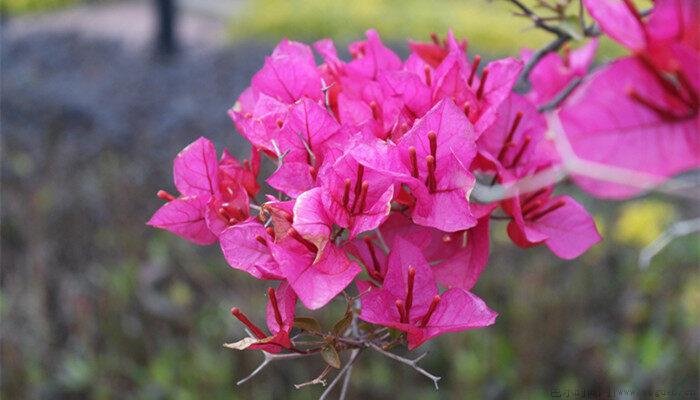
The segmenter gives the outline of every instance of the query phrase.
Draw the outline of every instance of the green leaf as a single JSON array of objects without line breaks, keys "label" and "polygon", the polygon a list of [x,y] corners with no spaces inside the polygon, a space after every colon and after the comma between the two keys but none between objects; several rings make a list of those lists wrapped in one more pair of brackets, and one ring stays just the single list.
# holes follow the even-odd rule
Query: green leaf
[{"label": "green leaf", "polygon": [[347,330],[350,325],[352,321],[353,315],[352,310],[349,306],[343,318],[336,322],[333,327],[333,332],[336,334],[341,334]]},{"label": "green leaf", "polygon": [[310,317],[294,317],[294,326],[298,328],[306,331],[317,332],[321,332],[321,328],[319,323],[314,318]]},{"label": "green leaf", "polygon": [[321,351],[321,354],[325,362],[332,367],[338,369],[340,368],[340,358],[338,353],[335,348],[331,345],[324,346]]}]

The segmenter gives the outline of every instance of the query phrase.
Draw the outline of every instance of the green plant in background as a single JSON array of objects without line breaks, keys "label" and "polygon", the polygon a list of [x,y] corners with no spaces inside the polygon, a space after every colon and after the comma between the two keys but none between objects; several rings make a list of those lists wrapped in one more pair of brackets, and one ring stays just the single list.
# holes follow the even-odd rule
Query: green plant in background
[{"label": "green plant in background", "polygon": [[[537,48],[545,45],[549,38],[548,33],[535,29],[530,29],[530,23],[524,18],[512,18],[514,8],[505,1],[467,0],[445,0],[434,2],[415,0],[359,0],[350,2],[337,0],[272,0],[249,2],[240,14],[233,16],[229,26],[233,43],[252,39],[277,42],[282,37],[303,41],[313,41],[319,38],[328,37],[341,42],[360,39],[358,35],[369,27],[378,27],[382,38],[390,42],[402,42],[406,37],[425,41],[429,32],[445,33],[450,27],[458,38],[468,37],[470,42],[484,46],[475,50],[488,55],[515,54],[523,47]],[[600,53],[607,57],[620,53],[619,49],[608,40],[603,40]]]},{"label": "green plant in background", "polygon": [[614,235],[615,239],[620,243],[628,245],[642,247],[647,245],[660,236],[670,223],[676,218],[675,211],[671,205],[662,201],[649,199],[632,202],[624,205],[620,216],[616,223]]},{"label": "green plant in background", "polygon": [[12,15],[27,13],[49,11],[77,4],[82,0],[2,0],[0,3],[0,10],[4,13]]}]

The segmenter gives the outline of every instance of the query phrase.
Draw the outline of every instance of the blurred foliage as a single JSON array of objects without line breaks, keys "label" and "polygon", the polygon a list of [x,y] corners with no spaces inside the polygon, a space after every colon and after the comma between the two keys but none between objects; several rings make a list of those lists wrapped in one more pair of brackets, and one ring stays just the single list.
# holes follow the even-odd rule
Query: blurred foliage
[{"label": "blurred foliage", "polygon": [[656,200],[641,200],[624,204],[621,215],[617,222],[615,229],[615,239],[621,243],[634,246],[641,247],[648,245],[662,234],[670,222],[676,218],[674,209],[670,204]]},{"label": "blurred foliage", "polygon": [[[472,49],[491,56],[506,54],[516,56],[523,47],[537,48],[542,46],[552,39],[551,35],[538,29],[531,29],[531,23],[527,18],[513,16],[515,8],[504,0],[443,0],[430,2],[421,0],[359,0],[353,1],[331,0],[268,0],[264,1],[250,1],[239,15],[233,17],[230,30],[233,41],[258,40],[277,41],[284,37],[309,42],[328,37],[342,43],[363,38],[362,33],[369,28],[376,28],[385,42],[404,44],[407,38],[415,40],[429,40],[429,32],[435,32],[443,36],[451,28],[458,38],[467,38]],[[607,57],[622,53],[620,49],[608,40],[603,40],[600,52]],[[571,15],[576,15],[578,7],[571,7]],[[524,1],[532,6],[534,1]]]},{"label": "blurred foliage", "polygon": [[0,9],[3,13],[7,13],[11,15],[15,15],[24,13],[39,12],[43,12],[58,9],[86,1],[84,0],[0,0]]}]

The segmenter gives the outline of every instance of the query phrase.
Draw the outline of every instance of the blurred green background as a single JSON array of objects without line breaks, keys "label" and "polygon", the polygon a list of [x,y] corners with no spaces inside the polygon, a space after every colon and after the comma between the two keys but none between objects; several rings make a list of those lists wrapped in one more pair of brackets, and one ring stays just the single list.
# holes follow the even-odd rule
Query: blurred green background
[{"label": "blurred green background", "polygon": [[[235,353],[220,346],[244,335],[241,325],[230,317],[229,309],[236,305],[261,322],[265,285],[227,267],[217,247],[197,247],[144,224],[160,203],[153,193],[160,188],[171,190],[172,156],[197,137],[204,134],[239,155],[248,151],[225,114],[278,39],[284,36],[309,41],[329,35],[341,43],[360,39],[365,28],[376,27],[389,45],[406,54],[405,37],[426,40],[431,30],[443,34],[449,26],[469,39],[470,50],[491,57],[515,54],[521,48],[545,44],[549,36],[527,28],[529,22],[511,15],[512,8],[503,1],[300,1],[185,0],[178,2],[179,53],[167,55],[155,51],[153,2],[46,0],[2,0],[2,268],[0,348],[2,398],[99,399],[124,398],[149,399],[304,399],[317,397],[323,388],[294,389],[292,385],[314,378],[324,367],[319,359],[276,363],[243,387],[234,385],[261,361],[260,353]],[[639,252],[673,222],[699,214],[698,202],[657,195],[622,203],[594,200],[565,185],[594,215],[606,240],[575,261],[560,261],[545,249],[517,250],[507,238],[504,223],[493,222],[491,262],[474,291],[501,315],[490,329],[448,335],[425,346],[430,353],[421,364],[442,377],[440,392],[410,369],[367,351],[354,368],[349,399],[465,399],[553,398],[598,393],[621,391],[615,398],[649,398],[648,390],[682,392],[682,398],[697,398],[700,367],[700,247],[697,236],[675,240],[644,270],[638,266]],[[328,324],[344,312],[340,302],[314,315]],[[603,45],[601,61],[621,52],[609,42]]]}]

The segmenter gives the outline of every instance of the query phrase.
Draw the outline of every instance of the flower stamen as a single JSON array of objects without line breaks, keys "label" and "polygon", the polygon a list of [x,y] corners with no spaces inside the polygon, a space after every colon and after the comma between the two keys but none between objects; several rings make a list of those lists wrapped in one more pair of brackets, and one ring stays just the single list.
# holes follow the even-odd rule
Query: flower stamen
[{"label": "flower stamen", "polygon": [[164,190],[158,190],[158,192],[156,194],[159,198],[168,202],[172,201],[176,198],[175,197]]},{"label": "flower stamen", "polygon": [[282,330],[284,325],[282,316],[279,307],[276,296],[275,291],[272,287],[267,289],[268,293],[268,297],[272,306],[274,312],[275,318],[280,330]]},{"label": "flower stamen", "polygon": [[556,202],[556,203],[542,211],[539,212],[529,217],[530,221],[535,221],[552,212],[562,207],[567,203],[563,200],[563,199]]},{"label": "flower stamen", "polygon": [[485,68],[482,73],[481,79],[480,82],[476,95],[477,99],[480,100],[483,98],[485,87],[489,75],[489,71],[488,68]]},{"label": "flower stamen", "polygon": [[430,192],[433,193],[436,191],[437,182],[436,184],[436,171],[435,158],[430,155],[426,156],[427,172],[427,177],[426,184]]},{"label": "flower stamen", "polygon": [[408,267],[407,292],[405,302],[405,310],[406,322],[410,322],[410,311],[412,306],[414,286],[416,270],[412,265]]},{"label": "flower stamen", "polygon": [[417,161],[417,154],[416,149],[413,145],[408,148],[410,162],[411,164],[411,176],[417,179],[419,176],[418,166]]},{"label": "flower stamen", "polygon": [[250,321],[244,313],[240,311],[240,309],[234,306],[231,310],[232,315],[238,319],[242,323],[247,327],[248,327],[251,332],[260,339],[264,339],[266,336],[264,332],[258,327]]},{"label": "flower stamen", "polygon": [[477,54],[474,58],[471,68],[470,74],[467,83],[470,88],[472,84],[478,68],[481,61],[481,57]]},{"label": "flower stamen", "polygon": [[520,149],[513,159],[509,166],[506,168],[514,168],[518,164],[527,148],[528,148],[532,140],[532,138],[530,135],[526,135],[523,141],[523,143]]},{"label": "flower stamen", "polygon": [[420,327],[425,327],[428,323],[436,308],[441,299],[439,295],[435,295],[433,298],[428,310],[421,320],[419,324]]},{"label": "flower stamen", "polygon": [[366,236],[364,240],[370,254],[375,274],[374,277],[381,281],[381,271],[380,264],[377,257],[373,243],[370,237]]}]

